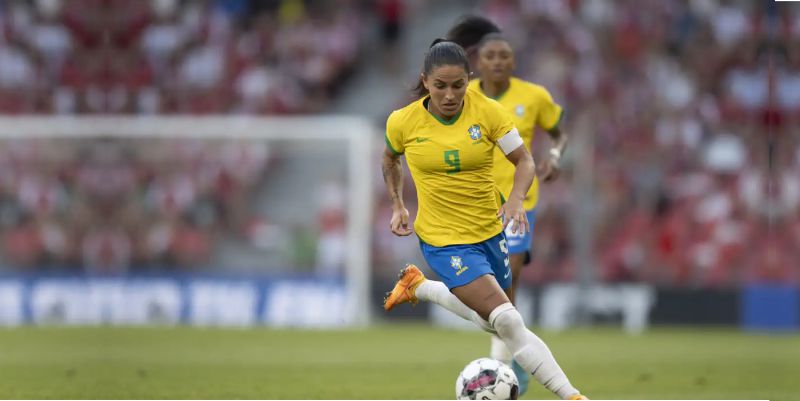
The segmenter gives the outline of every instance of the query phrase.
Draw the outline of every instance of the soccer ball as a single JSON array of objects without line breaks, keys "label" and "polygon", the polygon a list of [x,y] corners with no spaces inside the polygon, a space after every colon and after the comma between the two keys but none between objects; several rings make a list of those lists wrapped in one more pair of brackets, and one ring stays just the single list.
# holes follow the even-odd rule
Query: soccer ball
[{"label": "soccer ball", "polygon": [[468,363],[459,375],[456,382],[456,398],[459,400],[514,400],[518,398],[519,388],[518,380],[512,369],[507,365],[497,360],[488,358],[481,358]]}]

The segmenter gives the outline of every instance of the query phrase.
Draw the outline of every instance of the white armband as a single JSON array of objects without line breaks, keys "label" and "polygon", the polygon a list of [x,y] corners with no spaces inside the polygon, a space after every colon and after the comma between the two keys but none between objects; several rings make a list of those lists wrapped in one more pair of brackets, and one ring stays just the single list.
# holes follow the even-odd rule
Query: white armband
[{"label": "white armband", "polygon": [[523,145],[523,141],[519,134],[517,128],[515,127],[500,138],[497,143],[501,148],[506,156],[507,155],[520,146]]}]

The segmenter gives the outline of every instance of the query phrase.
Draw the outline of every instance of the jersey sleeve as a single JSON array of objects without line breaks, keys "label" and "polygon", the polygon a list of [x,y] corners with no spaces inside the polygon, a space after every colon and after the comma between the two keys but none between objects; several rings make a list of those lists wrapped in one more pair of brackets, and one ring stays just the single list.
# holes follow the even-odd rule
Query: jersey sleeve
[{"label": "jersey sleeve", "polygon": [[491,121],[492,125],[489,129],[489,140],[495,143],[506,134],[515,129],[515,126],[512,115],[497,102],[493,100],[489,99],[490,104],[485,111],[488,115],[486,121]]},{"label": "jersey sleeve", "polygon": [[542,87],[539,95],[540,99],[540,112],[538,115],[537,125],[543,129],[549,131],[557,127],[561,119],[563,113],[563,109],[559,104],[555,103],[550,93]]},{"label": "jersey sleeve", "polygon": [[404,143],[403,132],[399,116],[397,110],[391,114],[387,120],[386,126],[385,141],[388,148],[397,155],[404,153]]}]

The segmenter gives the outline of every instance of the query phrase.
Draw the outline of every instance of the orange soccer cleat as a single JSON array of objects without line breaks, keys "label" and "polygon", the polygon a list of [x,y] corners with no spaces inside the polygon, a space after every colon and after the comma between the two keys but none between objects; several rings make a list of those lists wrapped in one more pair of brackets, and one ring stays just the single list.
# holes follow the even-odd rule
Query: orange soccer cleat
[{"label": "orange soccer cleat", "polygon": [[392,291],[387,293],[384,299],[384,307],[385,311],[389,311],[397,305],[408,302],[416,305],[418,301],[415,295],[415,290],[425,279],[424,274],[420,271],[418,267],[412,264],[408,264],[405,268],[400,271],[399,278]]},{"label": "orange soccer cleat", "polygon": [[588,400],[590,399],[585,396],[580,394],[575,394],[568,399],[571,400]]}]

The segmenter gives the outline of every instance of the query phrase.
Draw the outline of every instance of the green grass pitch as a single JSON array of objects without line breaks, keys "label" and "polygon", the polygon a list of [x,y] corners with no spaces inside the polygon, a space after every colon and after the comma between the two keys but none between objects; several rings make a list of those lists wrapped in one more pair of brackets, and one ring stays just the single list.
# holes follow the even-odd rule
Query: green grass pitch
[{"label": "green grass pitch", "polygon": [[[464,364],[488,353],[489,339],[484,333],[436,329],[429,326],[397,324],[350,331],[313,331],[258,329],[137,328],[57,328],[35,327],[0,329],[0,398],[26,398],[241,399],[454,399],[454,381]],[[785,401],[800,399],[800,335],[749,335],[732,329],[688,328],[655,329],[638,336],[627,336],[618,330],[600,328],[541,334],[575,385],[594,399],[767,399]],[[523,399],[555,399],[532,380],[532,389]]]}]

